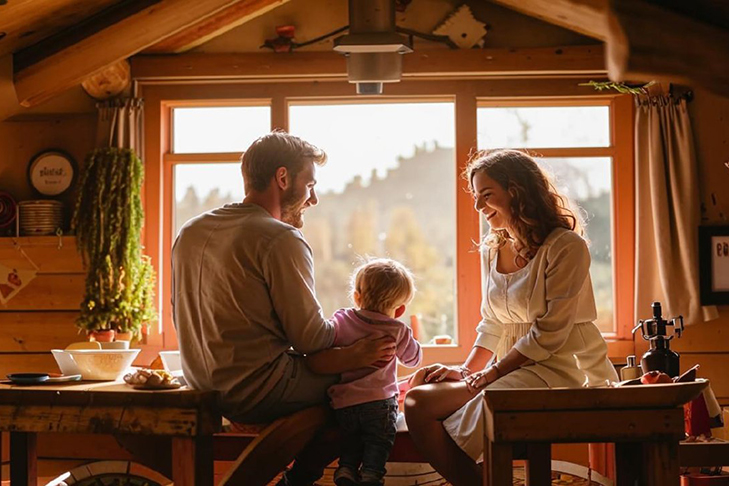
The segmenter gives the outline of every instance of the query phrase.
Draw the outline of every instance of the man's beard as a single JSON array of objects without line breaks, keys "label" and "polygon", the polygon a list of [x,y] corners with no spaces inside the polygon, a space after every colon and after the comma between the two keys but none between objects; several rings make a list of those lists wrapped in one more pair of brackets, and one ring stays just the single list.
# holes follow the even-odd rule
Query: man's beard
[{"label": "man's beard", "polygon": [[303,202],[300,202],[304,195],[297,194],[293,187],[282,194],[281,207],[281,221],[299,229],[303,227]]}]

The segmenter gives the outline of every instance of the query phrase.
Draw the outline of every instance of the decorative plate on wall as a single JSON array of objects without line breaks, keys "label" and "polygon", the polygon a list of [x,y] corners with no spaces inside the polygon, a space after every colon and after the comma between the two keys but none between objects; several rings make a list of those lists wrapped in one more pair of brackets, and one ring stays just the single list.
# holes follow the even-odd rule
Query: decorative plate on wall
[{"label": "decorative plate on wall", "polygon": [[75,162],[71,156],[64,152],[59,150],[48,150],[40,153],[33,157],[28,166],[28,180],[32,188],[40,194],[44,196],[59,196],[66,192],[73,184],[76,177],[77,167]]},{"label": "decorative plate on wall", "polygon": [[10,225],[15,219],[16,215],[16,202],[10,194],[0,191],[0,228],[6,227]]}]

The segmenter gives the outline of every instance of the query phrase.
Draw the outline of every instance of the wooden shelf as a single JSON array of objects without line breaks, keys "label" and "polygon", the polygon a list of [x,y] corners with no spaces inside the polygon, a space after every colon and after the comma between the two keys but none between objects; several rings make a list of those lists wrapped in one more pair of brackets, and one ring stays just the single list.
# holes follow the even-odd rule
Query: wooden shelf
[{"label": "wooden shelf", "polygon": [[[22,246],[50,246],[57,247],[59,243],[59,237],[54,235],[47,236],[27,236],[13,237],[15,236],[0,237],[0,247],[14,246],[15,242]],[[63,246],[76,246],[75,235],[65,235],[60,237],[60,240]]]}]

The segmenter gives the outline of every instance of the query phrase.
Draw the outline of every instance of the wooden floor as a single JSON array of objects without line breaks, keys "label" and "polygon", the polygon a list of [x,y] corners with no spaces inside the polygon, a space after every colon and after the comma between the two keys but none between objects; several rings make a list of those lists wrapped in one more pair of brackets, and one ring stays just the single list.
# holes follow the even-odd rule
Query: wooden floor
[{"label": "wooden floor", "polygon": [[[401,486],[412,485],[445,486],[449,484],[429,468],[416,465],[402,465],[403,469],[389,466],[390,474],[386,482],[386,486]],[[593,482],[566,474],[553,473],[552,486],[599,486],[599,483]],[[39,474],[44,476],[39,478],[38,485],[44,486],[58,475],[49,476],[45,474],[58,471],[65,461],[39,461]],[[335,468],[331,467],[326,470],[323,478],[316,483],[321,486],[334,486],[333,477]],[[514,466],[514,486],[520,486],[525,484],[523,467]],[[216,474],[221,478],[225,471],[225,465],[216,464]],[[9,480],[3,480],[0,484],[4,486],[10,486]],[[71,470],[77,462],[68,461],[68,465]],[[7,478],[7,467],[3,467],[3,478]],[[275,485],[279,478],[277,477],[269,486]]]},{"label": "wooden floor", "polygon": [[[552,486],[599,486],[599,483],[593,482],[567,474],[557,473],[553,473]],[[442,479],[431,479],[424,481],[420,478],[394,478],[385,482],[386,486],[405,485],[418,485],[439,486],[447,486],[451,484]],[[523,467],[514,467],[514,486],[521,486],[525,485],[525,472]],[[321,486],[334,486],[333,477],[334,468],[326,470],[324,477],[316,483]],[[277,479],[267,486],[274,486],[279,479]]]}]

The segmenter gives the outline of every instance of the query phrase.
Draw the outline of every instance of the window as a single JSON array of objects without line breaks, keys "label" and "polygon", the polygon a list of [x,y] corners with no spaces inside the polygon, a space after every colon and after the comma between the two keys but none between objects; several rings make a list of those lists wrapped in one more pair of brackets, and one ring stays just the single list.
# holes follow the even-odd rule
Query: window
[{"label": "window", "polygon": [[[459,177],[474,146],[524,148],[541,155],[559,180],[568,183],[566,189],[588,212],[588,234],[592,242],[593,280],[600,303],[601,328],[611,339],[611,355],[627,355],[633,318],[633,257],[632,100],[628,97],[593,96],[580,98],[523,99],[524,87],[475,81],[403,81],[392,86],[387,97],[351,98],[351,86],[334,83],[243,83],[236,85],[144,86],[146,129],[163,134],[159,141],[149,136],[146,146],[146,245],[159,274],[160,329],[150,335],[150,343],[170,348],[177,346],[171,315],[169,266],[172,243],[181,225],[194,215],[229,201],[240,201],[244,196],[239,166],[241,154],[256,137],[278,126],[320,146],[329,153],[329,163],[317,171],[319,206],[306,212],[304,232],[315,253],[317,292],[327,314],[349,304],[348,279],[360,255],[389,256],[402,261],[415,271],[418,295],[407,311],[417,317],[421,342],[428,343],[437,335],[450,335],[454,340],[451,346],[427,346],[424,362],[459,362],[467,356],[475,337],[481,301],[479,259],[474,242],[479,240],[479,217],[466,190],[467,183]],[[535,92],[553,89],[555,84],[534,80],[528,86]],[[574,88],[574,80],[567,79],[562,94]],[[229,99],[210,99],[212,94],[224,93]]]},{"label": "window", "polygon": [[[538,163],[550,174],[559,191],[568,196],[578,207],[586,223],[585,232],[588,240],[592,261],[590,272],[595,295],[598,314],[596,324],[603,333],[614,336],[617,332],[615,313],[614,284],[615,265],[613,251],[614,214],[613,207],[613,154],[610,129],[612,113],[609,103],[602,106],[479,106],[477,116],[479,149],[507,148],[524,149],[537,157]],[[488,231],[488,224],[482,221],[482,232]]]},{"label": "window", "polygon": [[174,233],[175,237],[186,222],[196,216],[202,213],[232,202],[239,202],[243,200],[244,193],[239,162],[209,162],[207,163],[197,163],[175,164],[174,169],[174,192],[175,196],[174,215]]},{"label": "window", "polygon": [[172,170],[174,202],[172,214],[174,231],[173,239],[188,220],[204,212],[231,202],[240,202],[244,196],[239,156],[256,138],[270,130],[270,106],[219,106],[214,107],[177,107],[172,109],[173,123],[172,151],[177,157],[168,157]]},{"label": "window", "polygon": [[303,232],[314,250],[317,294],[325,315],[331,315],[339,308],[352,306],[347,291],[352,270],[363,257],[372,256],[393,258],[408,266],[415,275],[417,292],[406,313],[405,321],[412,324],[417,338],[423,343],[431,342],[436,335],[447,335],[454,341],[457,337],[455,305],[455,201],[456,176],[454,146],[454,104],[450,102],[391,103],[291,104],[289,110],[289,131],[324,149],[328,155],[328,163],[317,170],[319,205],[307,212]]},{"label": "window", "polygon": [[173,109],[173,152],[178,154],[197,153],[215,153],[242,152],[264,131],[268,131],[270,127],[270,106],[217,106],[215,107],[179,107]]}]

